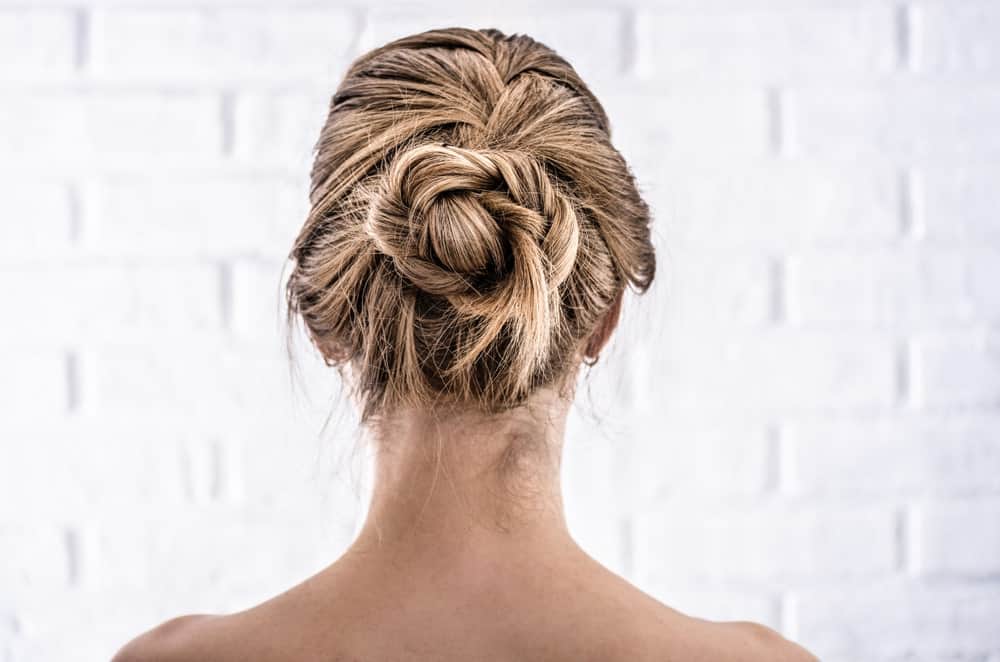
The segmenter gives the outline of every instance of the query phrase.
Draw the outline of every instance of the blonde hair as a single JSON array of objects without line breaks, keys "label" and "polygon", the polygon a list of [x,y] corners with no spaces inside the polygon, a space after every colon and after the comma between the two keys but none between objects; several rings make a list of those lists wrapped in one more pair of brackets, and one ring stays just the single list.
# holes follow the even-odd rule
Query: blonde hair
[{"label": "blonde hair", "polygon": [[491,413],[515,407],[541,386],[553,384],[580,360],[580,347],[628,284],[641,292],[650,287],[656,264],[649,234],[650,215],[624,159],[612,145],[606,111],[570,65],[549,48],[525,35],[506,35],[496,30],[452,28],[429,31],[395,40],[356,59],[335,93],[318,141],[311,176],[310,211],[290,254],[293,265],[286,289],[289,323],[298,314],[329,365],[348,366],[363,405],[362,420],[395,406],[470,405]]}]

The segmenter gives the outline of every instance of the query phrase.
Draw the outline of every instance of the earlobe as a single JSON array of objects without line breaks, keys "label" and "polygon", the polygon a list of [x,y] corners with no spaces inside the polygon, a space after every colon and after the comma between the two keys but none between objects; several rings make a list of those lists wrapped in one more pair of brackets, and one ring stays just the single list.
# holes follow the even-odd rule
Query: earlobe
[{"label": "earlobe", "polygon": [[600,353],[610,339],[613,332],[617,326],[620,317],[623,295],[621,291],[612,302],[610,306],[602,315],[596,327],[590,336],[585,349],[584,363],[591,367],[597,360]]}]

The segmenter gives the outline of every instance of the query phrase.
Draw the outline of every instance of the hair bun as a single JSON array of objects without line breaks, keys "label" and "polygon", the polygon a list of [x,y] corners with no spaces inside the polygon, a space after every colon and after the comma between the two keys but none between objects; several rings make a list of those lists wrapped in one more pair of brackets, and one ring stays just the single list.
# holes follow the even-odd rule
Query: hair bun
[{"label": "hair bun", "polygon": [[450,370],[461,371],[511,323],[514,335],[524,340],[517,346],[529,354],[517,363],[521,379],[547,359],[552,328],[560,321],[559,287],[573,270],[579,243],[579,228],[574,209],[567,197],[556,190],[540,162],[521,152],[470,149],[436,143],[417,146],[397,156],[386,173],[381,194],[372,202],[366,222],[368,232],[379,250],[392,258],[398,271],[417,288],[431,294],[446,296],[460,316],[483,320],[475,341]]},{"label": "hair bun", "polygon": [[398,270],[418,288],[432,294],[452,296],[468,302],[471,295],[484,296],[484,289],[516,277],[529,280],[542,287],[556,287],[570,274],[576,254],[579,232],[571,204],[554,190],[544,169],[526,154],[471,149],[437,143],[420,145],[400,154],[392,163],[383,180],[382,192],[371,204],[366,224],[369,235],[379,250],[392,258]]},{"label": "hair bun", "polygon": [[456,295],[467,292],[474,281],[486,276],[501,277],[507,265],[502,230],[497,221],[476,196],[499,185],[499,174],[491,161],[470,150],[436,144],[426,144],[400,154],[395,160],[383,180],[381,194],[372,201],[367,221],[367,229],[378,250],[392,258],[398,270],[417,287],[433,294]]}]

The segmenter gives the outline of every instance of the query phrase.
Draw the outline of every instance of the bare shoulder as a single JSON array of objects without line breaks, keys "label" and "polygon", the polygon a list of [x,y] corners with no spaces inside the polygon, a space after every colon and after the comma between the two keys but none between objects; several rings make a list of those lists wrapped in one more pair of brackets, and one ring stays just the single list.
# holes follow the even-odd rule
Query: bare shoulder
[{"label": "bare shoulder", "polygon": [[205,653],[206,642],[204,636],[205,624],[220,617],[203,614],[192,614],[172,618],[141,634],[124,645],[115,655],[111,662],[182,662],[196,659]]},{"label": "bare shoulder", "polygon": [[714,623],[713,626],[727,632],[727,639],[736,655],[733,659],[747,660],[751,662],[818,662],[818,658],[798,644],[786,638],[776,631],[762,624],[746,621]]},{"label": "bare shoulder", "polygon": [[[642,593],[641,609],[622,609],[626,619],[611,625],[610,629],[623,635],[615,638],[616,645],[601,659],[658,661],[667,660],[682,660],[689,662],[818,662],[818,658],[801,646],[791,641],[767,626],[749,621],[713,621],[691,616],[670,607]],[[606,630],[608,625],[604,616]]]},{"label": "bare shoulder", "polygon": [[599,659],[659,662],[665,660],[681,660],[691,662],[819,662],[817,658],[802,647],[763,625],[747,622],[718,623],[680,616],[656,631],[651,631],[645,626],[630,631],[628,636],[617,639],[613,647],[603,650]]},{"label": "bare shoulder", "polygon": [[714,621],[689,615],[668,605],[618,576],[609,574],[604,577],[611,577],[608,602],[616,603],[619,607],[612,612],[618,620],[609,624],[607,608],[590,615],[594,620],[594,632],[614,631],[622,635],[614,638],[616,644],[600,659],[701,662],[818,662],[818,658],[801,646],[762,624],[749,621]]}]

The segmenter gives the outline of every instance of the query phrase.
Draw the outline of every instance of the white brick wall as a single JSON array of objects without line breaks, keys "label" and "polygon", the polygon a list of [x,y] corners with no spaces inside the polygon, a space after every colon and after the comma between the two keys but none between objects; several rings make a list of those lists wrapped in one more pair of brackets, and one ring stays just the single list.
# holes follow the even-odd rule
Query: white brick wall
[{"label": "white brick wall", "polygon": [[309,9],[180,8],[176,9],[113,8],[94,12],[93,66],[98,76],[142,82],[179,80],[185,82],[207,79],[227,82],[262,79],[283,83],[331,80],[353,49],[359,26],[355,13],[347,9]]},{"label": "white brick wall", "polygon": [[759,620],[797,638],[828,662],[998,662],[1000,644],[1000,2],[994,0],[628,0],[624,3],[478,4],[248,0],[163,0],[0,0],[0,661],[102,660],[134,634],[178,613],[237,610],[268,597],[320,568],[347,544],[361,508],[357,494],[364,452],[332,375],[303,349],[289,366],[279,331],[281,263],[305,211],[310,151],[338,76],[353,56],[394,36],[440,25],[494,26],[535,35],[570,57],[605,102],[615,134],[654,208],[661,271],[647,298],[628,302],[618,339],[583,384],[570,426],[564,477],[571,525],[584,547],[639,586],[685,611],[712,618]]},{"label": "white brick wall", "polygon": [[891,70],[897,59],[893,8],[889,3],[870,6],[859,3],[858,7],[790,7],[778,12],[768,8],[728,11],[668,10],[641,12],[638,17],[639,71],[643,77],[667,80],[691,76],[699,78],[706,76],[766,83],[822,77],[848,76],[853,78],[876,75]]}]

